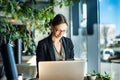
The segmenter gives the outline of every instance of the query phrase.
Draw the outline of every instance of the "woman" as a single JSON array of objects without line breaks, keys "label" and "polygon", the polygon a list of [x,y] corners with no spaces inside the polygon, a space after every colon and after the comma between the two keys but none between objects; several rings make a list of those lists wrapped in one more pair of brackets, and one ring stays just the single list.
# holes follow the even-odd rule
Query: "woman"
[{"label": "woman", "polygon": [[74,53],[73,44],[71,40],[71,39],[64,37],[63,35],[67,32],[68,24],[65,17],[61,14],[57,14],[54,18],[50,25],[51,27],[51,32],[50,36],[49,36],[46,38],[40,41],[39,42],[36,50],[36,54],[37,68],[38,66],[38,62],[41,61],[54,61],[69,60],[73,60],[74,58]]}]

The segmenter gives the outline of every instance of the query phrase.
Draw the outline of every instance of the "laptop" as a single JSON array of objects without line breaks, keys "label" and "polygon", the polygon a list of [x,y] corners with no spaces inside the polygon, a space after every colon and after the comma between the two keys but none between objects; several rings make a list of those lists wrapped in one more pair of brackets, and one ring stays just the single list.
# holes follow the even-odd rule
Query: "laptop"
[{"label": "laptop", "polygon": [[84,80],[85,66],[85,61],[48,61],[44,62],[39,62],[39,80]]}]

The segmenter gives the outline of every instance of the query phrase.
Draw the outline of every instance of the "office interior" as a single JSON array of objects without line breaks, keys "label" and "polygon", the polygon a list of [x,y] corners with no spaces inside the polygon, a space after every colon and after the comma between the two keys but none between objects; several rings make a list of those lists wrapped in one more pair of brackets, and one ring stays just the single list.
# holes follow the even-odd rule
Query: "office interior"
[{"label": "office interior", "polygon": [[[109,74],[112,79],[113,80],[120,80],[120,68],[119,70],[120,64],[120,26],[119,22],[120,20],[120,15],[119,17],[120,11],[119,12],[120,5],[120,1],[118,0],[81,0],[78,2],[71,6],[67,6],[67,7],[63,5],[61,9],[59,6],[55,6],[53,10],[55,11],[55,14],[60,13],[64,15],[67,19],[69,23],[69,27],[68,32],[64,35],[67,37],[71,38],[73,42],[74,46],[75,59],[78,60],[84,60],[86,64],[85,71],[85,77],[88,73],[92,73],[93,71],[97,71],[95,72],[98,73],[104,74],[105,72]],[[18,73],[22,73],[24,78],[28,79],[37,77],[36,76],[36,56],[35,54],[29,55],[22,55],[19,63],[10,65],[17,68]],[[40,31],[35,31],[34,34],[35,45],[37,45],[38,41],[48,36],[48,33],[44,34],[38,32]],[[55,0],[36,0],[37,5],[42,9],[41,7],[46,6],[47,6],[48,3]],[[0,56],[0,65],[3,66],[3,58],[4,57]],[[0,17],[2,17],[4,15],[0,13]],[[16,25],[18,24],[19,26],[19,22],[17,22]],[[12,60],[14,61],[14,59],[12,56]],[[4,80],[6,76],[5,75],[3,80]],[[23,0],[24,1],[22,2],[26,1],[28,0]],[[26,27],[25,25],[22,26]],[[3,48],[2,46],[1,49]]]}]

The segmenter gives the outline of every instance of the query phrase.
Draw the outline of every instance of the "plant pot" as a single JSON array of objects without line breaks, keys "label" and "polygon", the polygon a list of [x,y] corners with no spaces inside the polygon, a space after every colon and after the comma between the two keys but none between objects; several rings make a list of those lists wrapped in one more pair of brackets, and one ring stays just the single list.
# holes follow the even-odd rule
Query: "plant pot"
[{"label": "plant pot", "polygon": [[103,80],[100,78],[96,78],[96,80]]},{"label": "plant pot", "polygon": [[88,78],[86,79],[91,80],[96,80],[96,76],[95,75],[91,75],[86,77]]}]

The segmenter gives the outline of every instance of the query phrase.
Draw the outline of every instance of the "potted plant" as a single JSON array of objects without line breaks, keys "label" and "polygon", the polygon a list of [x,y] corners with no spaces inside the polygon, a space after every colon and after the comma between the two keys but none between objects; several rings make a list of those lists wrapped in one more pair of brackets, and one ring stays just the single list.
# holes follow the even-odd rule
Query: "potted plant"
[{"label": "potted plant", "polygon": [[5,20],[1,19],[0,20],[0,28],[1,26],[0,31],[0,38],[1,36],[0,42],[1,42],[0,46],[0,50],[2,55],[3,61],[5,72],[9,72],[10,73],[5,73],[7,78],[7,79],[16,80],[18,76],[17,68],[16,67],[14,58],[13,54],[14,56],[13,51],[13,49],[11,45],[10,44],[10,40],[14,37],[11,36],[14,32],[15,31],[13,26],[9,23],[8,24]]},{"label": "potted plant", "polygon": [[104,74],[97,73],[96,76],[97,77],[96,80],[112,80],[112,79],[108,73],[104,72]]},{"label": "potted plant", "polygon": [[93,73],[87,74],[87,79],[90,80],[96,80],[96,72],[95,71],[91,72]]},{"label": "potted plant", "polygon": [[[69,6],[76,3],[80,1],[81,0],[50,0],[50,3],[49,1],[48,6],[44,7],[41,9],[38,8],[36,4],[35,0],[24,0],[26,1],[19,0],[13,1],[15,0],[0,0],[0,12],[3,12],[1,13],[5,15],[3,15],[7,22],[11,21],[10,22],[10,26],[13,23],[12,20],[14,20],[14,23],[19,20],[21,24],[25,25],[26,27],[27,28],[23,31],[19,32],[15,30],[16,29],[18,29],[14,27],[14,31],[12,27],[11,30],[10,28],[11,32],[9,31],[12,36],[11,35],[11,39],[8,39],[12,41],[12,37],[15,38],[21,37],[23,41],[26,48],[27,49],[23,52],[27,55],[34,55],[35,53],[35,49],[36,47],[34,39],[35,38],[32,34],[34,33],[34,30],[39,29],[40,32],[44,34],[48,30],[49,30],[48,24],[52,18],[53,18],[55,13],[53,9],[54,9],[55,6],[59,6],[61,9],[63,5],[68,6]],[[12,34],[12,32],[15,32],[15,35],[14,33]],[[24,36],[20,36],[22,35],[24,34]],[[4,25],[4,22],[3,23]]]},{"label": "potted plant", "polygon": [[108,73],[106,72],[103,73],[105,74],[97,73],[96,73],[95,69],[93,72],[88,75],[90,76],[87,76],[87,79],[90,80],[112,80],[112,79]]}]

